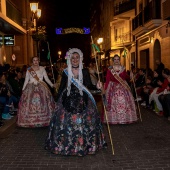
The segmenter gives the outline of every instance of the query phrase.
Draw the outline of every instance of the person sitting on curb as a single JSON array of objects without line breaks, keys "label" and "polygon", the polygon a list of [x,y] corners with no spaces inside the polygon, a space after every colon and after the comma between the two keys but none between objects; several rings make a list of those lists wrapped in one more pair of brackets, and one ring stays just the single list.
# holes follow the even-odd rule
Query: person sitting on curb
[{"label": "person sitting on curb", "polygon": [[13,95],[12,94],[13,91],[10,85],[6,79],[6,78],[5,74],[1,74],[3,75],[0,75],[0,103],[4,106],[3,108],[2,119],[11,119],[12,117],[12,115],[10,115],[10,107],[12,107],[12,103],[16,103],[18,102],[17,98]]}]

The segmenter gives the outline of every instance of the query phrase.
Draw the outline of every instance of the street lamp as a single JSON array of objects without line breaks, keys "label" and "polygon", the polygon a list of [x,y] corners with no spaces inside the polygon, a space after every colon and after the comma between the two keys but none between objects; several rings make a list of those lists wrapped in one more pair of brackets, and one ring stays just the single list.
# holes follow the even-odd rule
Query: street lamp
[{"label": "street lamp", "polygon": [[38,3],[30,3],[30,7],[32,14],[32,21],[34,29],[37,30],[37,18],[38,20],[41,16],[41,9],[38,9]]},{"label": "street lamp", "polygon": [[[41,9],[38,9],[38,3],[30,3],[30,7],[32,14],[32,23],[33,31],[35,31],[35,35],[38,35],[37,22],[37,21],[41,16]],[[35,38],[37,51],[37,56],[40,57],[39,52],[39,43],[37,42],[39,42],[38,38]]]},{"label": "street lamp", "polygon": [[102,44],[103,42],[103,38],[98,38],[97,41],[98,44]]},{"label": "street lamp", "polygon": [[61,51],[58,51],[59,59],[61,55]]},{"label": "street lamp", "polygon": [[60,58],[62,53],[59,49],[58,54],[60,65],[61,68],[61,58]]}]

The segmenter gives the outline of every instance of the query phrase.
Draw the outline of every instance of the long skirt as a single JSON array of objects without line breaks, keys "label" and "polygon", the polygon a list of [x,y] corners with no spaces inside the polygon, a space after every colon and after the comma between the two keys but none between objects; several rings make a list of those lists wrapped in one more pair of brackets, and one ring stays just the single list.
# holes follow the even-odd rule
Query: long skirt
[{"label": "long skirt", "polygon": [[[125,88],[119,83],[114,82],[110,82],[106,91],[106,99],[107,101],[106,112],[109,124],[125,124],[132,123],[137,121],[137,117],[135,105],[134,98],[131,92]],[[103,112],[103,120],[105,124],[106,122],[106,120]]]},{"label": "long skirt", "polygon": [[54,110],[56,106],[54,99],[49,90],[41,84],[39,82],[36,86],[34,83],[28,83],[22,94],[19,102],[18,111],[18,116],[17,125],[21,127],[41,127],[48,126],[50,122],[50,119]]},{"label": "long skirt", "polygon": [[76,102],[75,109],[71,111],[67,111],[67,109],[63,107],[64,102],[62,99],[62,94],[57,103],[57,107],[56,111],[51,120],[51,121],[45,143],[45,149],[46,149],[55,154],[64,155],[71,155],[84,156],[88,154],[94,154],[100,149],[106,147],[107,143],[106,145],[105,138],[103,132],[103,127],[101,123],[100,115],[99,115],[95,105],[94,104],[88,97],[87,101],[87,105],[83,111],[80,109],[84,102],[83,97],[79,96],[78,98],[72,98],[70,102]]}]

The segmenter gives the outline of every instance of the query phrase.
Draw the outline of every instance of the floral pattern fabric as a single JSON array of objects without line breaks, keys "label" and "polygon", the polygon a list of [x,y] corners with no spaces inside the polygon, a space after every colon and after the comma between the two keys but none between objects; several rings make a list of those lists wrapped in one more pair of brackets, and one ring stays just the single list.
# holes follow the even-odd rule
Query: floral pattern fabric
[{"label": "floral pattern fabric", "polygon": [[[66,86],[61,92],[57,102],[57,108],[51,120],[48,133],[46,139],[45,144],[45,148],[53,153],[57,154],[66,155],[74,155],[83,156],[89,154],[94,154],[100,149],[106,146],[105,138],[103,132],[103,128],[101,122],[100,116],[96,107],[87,94],[83,92],[83,96],[81,96],[77,87],[71,84],[71,89],[70,94],[71,95],[67,96],[67,91]],[[87,83],[88,79],[87,77],[86,81]],[[65,82],[64,80],[61,82]]]},{"label": "floral pattern fabric", "polygon": [[[132,123],[137,121],[137,117],[134,99],[131,92],[126,88],[119,82],[115,79],[110,70],[108,70],[106,84],[107,82],[106,95],[107,104],[106,111],[107,115],[109,124],[125,124]],[[126,74],[125,70],[122,70],[119,75],[123,80],[126,80]],[[106,121],[103,114],[103,120],[105,124],[106,122]]]},{"label": "floral pattern fabric", "polygon": [[24,91],[23,92],[19,102],[18,111],[18,116],[17,125],[23,127],[40,127],[47,126],[49,125],[52,114],[54,111],[56,105],[52,95],[49,92],[43,85],[39,83],[37,84],[32,83],[28,83]]}]

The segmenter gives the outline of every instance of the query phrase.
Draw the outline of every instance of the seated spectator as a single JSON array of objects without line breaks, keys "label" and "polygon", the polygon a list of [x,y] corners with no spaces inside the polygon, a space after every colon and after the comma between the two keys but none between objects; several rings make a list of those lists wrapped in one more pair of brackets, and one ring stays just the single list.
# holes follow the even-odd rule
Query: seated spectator
[{"label": "seated spectator", "polygon": [[[164,81],[164,79],[161,72],[161,74],[159,74],[156,69],[155,71],[154,69],[153,73],[153,77],[151,82],[151,86],[153,87],[152,91],[150,91],[150,95],[151,94],[155,92],[159,86],[157,82],[158,80],[163,81]],[[150,100],[150,105],[149,103],[150,108],[151,108],[155,111],[157,111],[158,110],[156,106],[154,101],[152,100]]]},{"label": "seated spectator", "polygon": [[0,75],[0,104],[2,104],[4,106],[2,116],[3,119],[10,119],[13,117],[10,114],[10,107],[12,107],[12,103],[13,104],[18,102],[17,98],[13,95],[13,91],[9,83],[6,79],[6,78],[5,74],[1,74],[3,75]]},{"label": "seated spectator", "polygon": [[139,69],[139,77],[136,79],[135,84],[137,96],[137,99],[138,101],[141,100],[141,92],[143,87],[145,83],[145,69],[141,69],[143,68]]},{"label": "seated spectator", "polygon": [[154,71],[150,68],[147,68],[146,73],[147,77],[152,77],[153,78]]},{"label": "seated spectator", "polygon": [[158,79],[162,81],[165,79],[163,78],[162,73],[160,74],[159,74],[156,69],[155,71],[154,69],[152,81],[151,83],[154,88],[159,87],[159,85],[157,83]]},{"label": "seated spectator", "polygon": [[24,82],[24,78],[22,76],[22,72],[19,70],[17,70],[13,76],[13,77],[10,78],[9,81],[10,84],[14,92],[15,93],[13,93],[15,97],[19,100],[21,96],[22,92],[22,90]]},{"label": "seated spectator", "polygon": [[164,79],[163,81],[161,78],[157,80],[157,82],[159,86],[159,87],[154,89],[152,93],[150,95],[150,102],[153,100],[155,102],[156,106],[158,109],[159,110],[155,113],[158,114],[160,116],[164,115],[163,114],[163,109],[161,104],[158,98],[161,94],[163,94],[164,91],[167,87],[169,83],[167,78],[170,74],[170,70],[166,68],[166,70],[165,68],[162,72],[162,77],[163,75]]},{"label": "seated spectator", "polygon": [[167,79],[169,83],[167,87],[164,91],[165,92],[158,97],[159,100],[162,105],[163,109],[163,113],[165,117],[167,117],[170,122],[170,75]]},{"label": "seated spectator", "polygon": [[143,87],[142,91],[141,92],[141,96],[143,103],[140,104],[147,107],[145,108],[150,108],[151,107],[149,103],[149,96],[153,90],[154,88],[152,85],[152,77],[148,76],[146,80],[146,83]]}]

